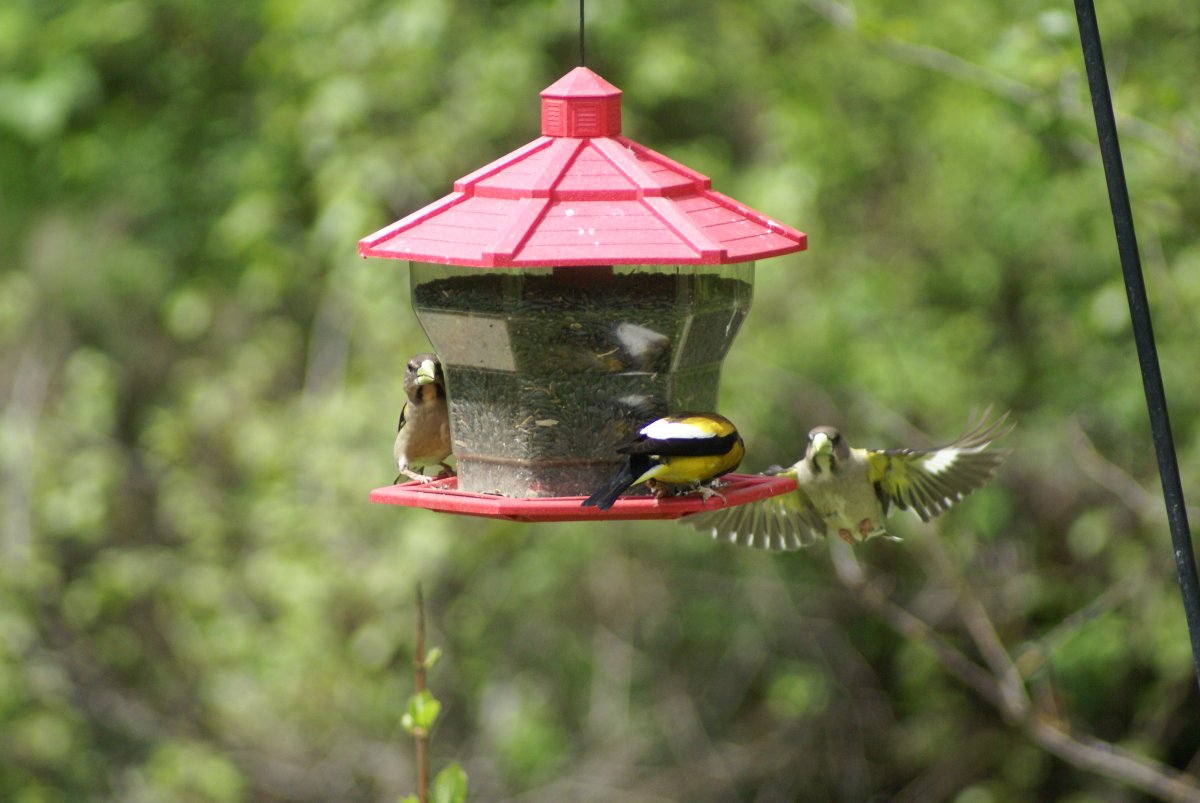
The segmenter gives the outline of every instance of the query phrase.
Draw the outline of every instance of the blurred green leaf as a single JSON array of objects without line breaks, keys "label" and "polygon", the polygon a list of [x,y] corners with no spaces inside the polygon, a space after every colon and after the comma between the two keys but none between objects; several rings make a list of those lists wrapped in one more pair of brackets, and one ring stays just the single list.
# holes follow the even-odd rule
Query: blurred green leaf
[{"label": "blurred green leaf", "polygon": [[439,715],[441,708],[441,703],[427,690],[411,696],[408,701],[407,708],[401,720],[403,727],[411,733],[416,734],[429,734]]},{"label": "blurred green leaf", "polygon": [[431,803],[465,803],[468,795],[468,776],[458,763],[451,763],[441,770],[434,779],[431,794]]},{"label": "blurred green leaf", "polygon": [[823,673],[810,666],[796,665],[789,668],[772,680],[768,693],[768,699],[772,708],[781,716],[791,719],[819,715],[824,709],[829,700],[828,682]]},{"label": "blurred green leaf", "polygon": [[432,647],[427,653],[424,661],[424,665],[427,670],[431,670],[442,656],[442,651],[440,647]]}]

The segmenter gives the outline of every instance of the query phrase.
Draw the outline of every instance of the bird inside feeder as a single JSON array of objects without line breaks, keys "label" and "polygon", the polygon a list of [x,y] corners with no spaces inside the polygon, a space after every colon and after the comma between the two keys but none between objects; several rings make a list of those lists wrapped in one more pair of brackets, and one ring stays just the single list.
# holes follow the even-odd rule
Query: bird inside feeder
[{"label": "bird inside feeder", "polygon": [[[623,496],[606,512],[579,503],[612,476],[624,458],[617,452],[651,421],[681,411],[717,411],[720,367],[751,305],[755,260],[804,250],[807,236],[713,190],[705,176],[621,135],[621,91],[590,70],[579,66],[542,92],[542,137],[456,181],[453,192],[359,242],[362,256],[409,260],[413,308],[444,368],[457,478],[377,489],[372,500],[527,520],[612,517],[663,518],[701,509],[703,497],[650,500]],[[790,478],[731,475],[722,494],[729,505],[782,493],[795,486]],[[553,505],[558,499],[574,499],[575,513]]]}]

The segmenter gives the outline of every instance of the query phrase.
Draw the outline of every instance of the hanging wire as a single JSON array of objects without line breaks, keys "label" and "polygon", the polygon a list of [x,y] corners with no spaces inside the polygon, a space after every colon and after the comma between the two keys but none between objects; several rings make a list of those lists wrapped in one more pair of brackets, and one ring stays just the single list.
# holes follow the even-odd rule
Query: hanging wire
[{"label": "hanging wire", "polygon": [[583,67],[586,66],[585,59],[585,0],[579,0],[579,66]]},{"label": "hanging wire", "polygon": [[1184,609],[1188,626],[1197,678],[1200,683],[1200,586],[1179,472],[1137,243],[1115,120],[1093,0],[1074,0],[1085,66],[1089,84],[1116,235],[1159,470],[1168,517]]}]

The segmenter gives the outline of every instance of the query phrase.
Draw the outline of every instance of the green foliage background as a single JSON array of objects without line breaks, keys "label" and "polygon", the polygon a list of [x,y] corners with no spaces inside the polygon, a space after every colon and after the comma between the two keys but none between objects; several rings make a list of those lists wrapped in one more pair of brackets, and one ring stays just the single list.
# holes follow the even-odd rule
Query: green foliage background
[{"label": "green foliage background", "polygon": [[[411,686],[413,587],[424,579],[432,640],[446,651],[430,682],[445,706],[432,742],[435,769],[456,758],[470,774],[473,799],[515,801],[1140,800],[1139,794],[1047,755],[940,667],[925,645],[895,636],[836,580],[827,548],[778,557],[730,549],[669,523],[521,526],[368,505],[365,492],[393,477],[390,449],[405,358],[426,344],[408,304],[406,266],[356,258],[357,239],[446,192],[454,179],[537,135],[538,92],[575,64],[575,3],[567,0],[246,0],[7,0],[0,14],[0,799],[11,801],[391,801],[414,787],[410,740],[399,724]],[[755,307],[724,369],[722,407],[747,435],[750,470],[794,460],[811,425],[837,423],[862,445],[915,445],[956,436],[972,405],[1011,407],[1020,423],[1001,479],[930,529],[904,519],[905,544],[871,543],[858,555],[891,595],[971,653],[953,613],[959,592],[930,562],[938,538],[1023,666],[1036,702],[1075,727],[1181,769],[1200,765],[1199,700],[1174,573],[1071,6],[1064,1],[591,0],[588,64],[623,90],[626,134],[713,177],[716,188],[810,233],[810,252],[760,264]],[[1200,4],[1176,0],[1098,3],[1185,486],[1194,503],[1200,474],[1200,240]],[[1059,623],[1098,598],[1095,615]]]}]

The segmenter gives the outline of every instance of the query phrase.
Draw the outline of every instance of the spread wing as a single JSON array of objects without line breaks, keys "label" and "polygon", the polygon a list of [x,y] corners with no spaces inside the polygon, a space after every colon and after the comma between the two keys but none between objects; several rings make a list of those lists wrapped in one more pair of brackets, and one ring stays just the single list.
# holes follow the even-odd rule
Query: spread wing
[{"label": "spread wing", "polygon": [[872,450],[867,452],[869,475],[886,513],[892,502],[902,509],[911,509],[926,521],[949,508],[986,483],[1009,452],[1005,449],[987,450],[991,444],[1011,431],[1015,425],[1007,422],[1008,412],[991,421],[989,407],[969,422],[965,433],[952,443],[929,449]]},{"label": "spread wing", "polygon": [[[703,532],[710,532],[714,539],[738,545],[777,551],[790,551],[813,545],[825,532],[824,522],[813,507],[807,495],[798,488],[791,492],[760,501],[724,509],[702,512],[684,517],[681,522]],[[778,472],[780,476],[797,476],[794,467]]]}]

